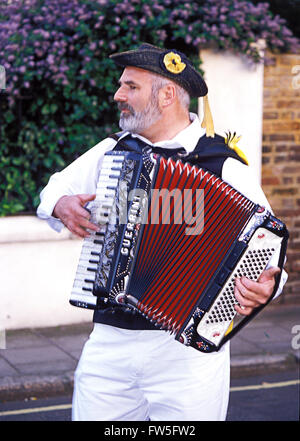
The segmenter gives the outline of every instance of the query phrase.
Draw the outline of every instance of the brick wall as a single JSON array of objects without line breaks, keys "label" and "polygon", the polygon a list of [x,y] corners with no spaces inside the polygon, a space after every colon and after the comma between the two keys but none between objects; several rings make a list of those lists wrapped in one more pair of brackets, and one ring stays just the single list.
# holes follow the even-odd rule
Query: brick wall
[{"label": "brick wall", "polygon": [[269,54],[270,64],[265,66],[264,77],[264,108],[263,131],[262,176],[262,185],[276,216],[280,218],[286,223],[290,233],[288,252],[288,259],[286,267],[289,274],[289,280],[279,301],[286,303],[300,303],[300,173],[300,51],[299,54],[283,54],[279,55]]}]

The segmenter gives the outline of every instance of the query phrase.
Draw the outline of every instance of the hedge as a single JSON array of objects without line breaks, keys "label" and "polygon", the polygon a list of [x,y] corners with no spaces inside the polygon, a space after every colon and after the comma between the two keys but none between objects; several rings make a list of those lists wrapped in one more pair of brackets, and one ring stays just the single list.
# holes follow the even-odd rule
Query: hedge
[{"label": "hedge", "polygon": [[293,51],[297,42],[283,19],[272,15],[267,3],[253,5],[250,1],[222,0],[185,1],[181,0],[54,0],[2,0],[0,7],[0,64],[6,75],[5,88],[0,93],[0,215],[34,212],[39,202],[39,193],[51,174],[61,169],[99,141],[118,128],[113,96],[120,73],[108,57],[111,53],[136,47],[142,42],[183,50],[192,58],[197,59],[200,47],[211,44],[223,49],[230,49],[247,55],[255,61],[259,61],[259,55],[252,43],[263,37],[271,50]]}]

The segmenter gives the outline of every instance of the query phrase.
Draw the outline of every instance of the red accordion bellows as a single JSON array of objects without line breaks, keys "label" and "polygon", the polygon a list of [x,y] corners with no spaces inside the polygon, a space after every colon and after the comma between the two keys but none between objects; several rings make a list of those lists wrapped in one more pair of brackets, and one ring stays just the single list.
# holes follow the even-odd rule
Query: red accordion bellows
[{"label": "red accordion bellows", "polygon": [[[207,287],[212,276],[220,266],[227,253],[252,213],[254,204],[210,172],[182,162],[161,158],[148,213],[148,221],[144,228],[135,265],[130,282],[129,293],[139,300],[138,308],[162,327],[173,332],[178,332],[189,318],[202,294]],[[186,234],[188,228],[192,227],[185,219],[187,210],[203,227],[200,234]],[[178,196],[174,198],[163,198],[163,189]],[[191,195],[188,199],[183,198],[188,189]],[[170,222],[166,223],[168,216],[170,216]],[[182,199],[178,198],[181,193]]]}]

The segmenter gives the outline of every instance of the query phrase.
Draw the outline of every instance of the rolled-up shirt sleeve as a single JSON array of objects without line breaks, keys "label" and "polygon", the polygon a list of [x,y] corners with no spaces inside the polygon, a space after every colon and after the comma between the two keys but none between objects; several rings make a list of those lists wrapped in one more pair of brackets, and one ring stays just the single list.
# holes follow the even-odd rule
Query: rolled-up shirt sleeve
[{"label": "rolled-up shirt sleeve", "polygon": [[104,154],[113,148],[116,142],[113,139],[107,138],[89,150],[61,171],[53,174],[50,178],[47,184],[40,194],[40,204],[37,209],[37,216],[47,221],[51,228],[58,232],[62,231],[63,225],[61,221],[53,216],[53,210],[58,200],[65,195],[88,194],[94,194],[96,191],[97,182]]},{"label": "rolled-up shirt sleeve", "polygon": [[[236,160],[229,157],[224,163],[222,173],[222,179],[235,188],[246,197],[256,203],[264,207],[272,213],[274,213],[261,187],[255,174],[251,168]],[[273,298],[279,297],[288,278],[287,272],[283,270],[278,288]],[[278,266],[279,252],[278,252],[273,255],[268,264],[267,268]]]}]

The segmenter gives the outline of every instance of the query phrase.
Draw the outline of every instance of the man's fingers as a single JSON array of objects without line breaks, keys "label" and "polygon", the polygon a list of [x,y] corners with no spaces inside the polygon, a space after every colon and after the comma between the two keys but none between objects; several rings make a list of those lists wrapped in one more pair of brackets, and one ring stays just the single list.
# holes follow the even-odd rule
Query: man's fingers
[{"label": "man's fingers", "polygon": [[80,194],[76,195],[79,200],[80,200],[82,205],[86,204],[86,203],[94,200],[96,196],[96,194]]},{"label": "man's fingers", "polygon": [[91,214],[89,210],[83,207],[79,206],[75,208],[74,209],[74,214],[79,217],[81,217],[85,219],[90,219]]},{"label": "man's fingers", "polygon": [[96,195],[84,194],[78,194],[80,195],[65,196],[61,197],[57,203],[54,210],[53,214],[60,219],[67,228],[74,234],[80,237],[87,237],[91,234],[87,230],[96,231],[100,230],[98,226],[89,221],[90,217],[90,211],[84,208],[84,206],[86,203],[95,199]]},{"label": "man's fingers", "polygon": [[237,300],[240,304],[241,305],[245,307],[254,307],[258,306],[257,297],[256,295],[248,291],[244,286],[239,279],[236,280],[235,289],[235,296]]},{"label": "man's fingers", "polygon": [[87,219],[85,218],[83,218],[78,221],[78,222],[80,226],[86,229],[89,229],[93,231],[97,231],[99,230],[99,226],[94,224]]},{"label": "man's fingers", "polygon": [[94,195],[84,194],[78,194],[80,195],[76,195],[76,197],[79,203],[77,206],[77,204],[73,205],[73,209],[76,214],[88,219],[90,218],[90,211],[86,208],[83,206],[87,204],[87,202],[94,200],[96,196],[94,193]]},{"label": "man's fingers", "polygon": [[69,231],[70,231],[75,235],[81,238],[89,237],[90,234],[84,229],[76,225],[75,227],[75,225],[72,227],[68,227]]},{"label": "man's fingers", "polygon": [[253,308],[251,307],[247,307],[241,306],[236,304],[234,307],[237,313],[241,315],[250,315],[253,310]]},{"label": "man's fingers", "polygon": [[68,229],[74,234],[82,238],[89,237],[91,233],[89,232],[91,231],[95,231],[95,232],[99,231],[99,227],[96,225],[83,218],[79,219],[74,219],[70,220],[65,224]]},{"label": "man's fingers", "polygon": [[[243,276],[241,279],[236,279],[236,286],[238,286],[240,292],[245,296],[249,297],[250,299],[254,297],[257,297],[257,295],[261,295],[264,296],[265,290],[265,286],[263,283],[251,280]],[[271,283],[271,280],[268,279],[268,283]]]},{"label": "man's fingers", "polygon": [[262,273],[258,280],[261,283],[263,283],[269,280],[273,280],[274,276],[280,273],[280,271],[281,271],[279,267],[270,267]]},{"label": "man's fingers", "polygon": [[242,315],[249,315],[252,311],[255,308],[266,303],[270,297],[273,291],[275,284],[275,280],[274,276],[280,272],[280,269],[277,267],[272,267],[267,270],[264,270],[257,282],[244,277],[235,279],[235,292],[234,292],[236,299],[240,304],[235,306],[235,310]]},{"label": "man's fingers", "polygon": [[79,216],[77,216],[67,221],[65,225],[66,225],[69,230],[73,233],[81,237],[86,237],[90,236],[90,232],[86,230],[96,231],[95,232],[99,231],[99,226],[96,225],[91,222],[87,219],[83,217]]},{"label": "man's fingers", "polygon": [[257,303],[252,300],[250,300],[243,296],[239,290],[239,289],[236,285],[235,290],[235,297],[239,304],[235,304],[234,307],[237,313],[244,316],[251,314],[251,313],[255,307],[259,306],[259,303]]}]

